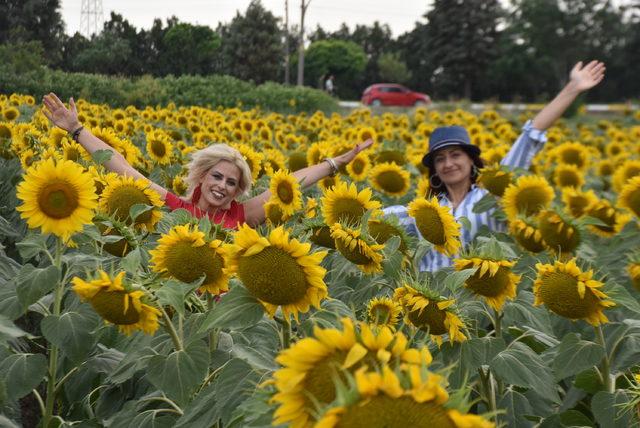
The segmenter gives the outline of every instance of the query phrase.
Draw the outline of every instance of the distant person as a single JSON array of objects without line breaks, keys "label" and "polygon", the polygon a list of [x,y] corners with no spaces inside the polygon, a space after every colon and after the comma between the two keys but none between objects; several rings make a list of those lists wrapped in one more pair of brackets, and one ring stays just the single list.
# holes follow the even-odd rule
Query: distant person
[{"label": "distant person", "polygon": [[325,83],[325,90],[329,95],[334,96],[334,76],[332,75],[330,75],[326,78]]}]

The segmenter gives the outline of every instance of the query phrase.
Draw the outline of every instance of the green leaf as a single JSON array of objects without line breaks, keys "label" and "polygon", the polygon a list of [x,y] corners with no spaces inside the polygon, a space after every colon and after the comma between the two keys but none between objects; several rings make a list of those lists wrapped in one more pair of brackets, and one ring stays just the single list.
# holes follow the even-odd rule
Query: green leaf
[{"label": "green leaf", "polygon": [[97,150],[91,155],[94,162],[98,164],[102,165],[109,161],[113,155],[114,154],[112,150],[108,149],[106,150]]},{"label": "green leaf", "polygon": [[591,401],[591,410],[600,428],[607,428],[632,427],[631,412],[624,412],[621,406],[629,402],[629,398],[625,393],[621,391],[614,393],[600,391],[594,395]]},{"label": "green leaf", "polygon": [[209,352],[207,344],[203,341],[195,341],[190,344],[184,350],[171,352],[168,356],[160,355],[156,355],[149,360],[148,366],[147,377],[150,383],[181,405],[187,404],[192,393],[193,393],[203,380],[207,373],[209,365]]},{"label": "green leaf", "polygon": [[574,382],[575,387],[587,392],[593,394],[603,389],[603,385],[598,370],[594,367],[592,367],[576,375]]},{"label": "green leaf", "polygon": [[150,205],[142,204],[138,203],[140,204],[135,204],[130,207],[129,212],[129,216],[133,222],[134,221],[135,221],[137,217],[141,215],[154,209],[154,206]]},{"label": "green leaf", "polygon": [[45,268],[36,268],[28,263],[21,269],[16,278],[17,285],[16,290],[20,303],[26,308],[40,299],[54,289],[60,278],[60,270],[55,266],[51,265]]},{"label": "green leaf", "polygon": [[565,426],[572,427],[593,427],[594,423],[584,414],[576,410],[569,410],[560,414],[560,420]]},{"label": "green leaf", "polygon": [[192,284],[188,284],[173,280],[164,281],[161,287],[154,292],[162,306],[169,305],[175,309],[180,315],[184,315],[185,299],[188,294],[200,286],[204,279],[204,275],[203,278]]},{"label": "green leaf", "polygon": [[1,314],[11,320],[19,318],[22,314],[26,312],[26,308],[19,301],[16,288],[17,286],[14,281],[6,283],[0,287],[0,314]]},{"label": "green leaf", "polygon": [[5,428],[17,428],[21,425],[19,425],[5,416],[0,414],[0,427]]},{"label": "green leaf", "polygon": [[35,234],[35,233],[26,236],[21,242],[16,243],[19,253],[23,260],[28,260],[43,252],[48,250],[48,241],[51,235],[43,234]]},{"label": "green leaf", "polygon": [[17,274],[21,267],[21,265],[11,258],[6,256],[0,251],[0,284],[7,282],[13,279]]},{"label": "green leaf", "polygon": [[475,213],[483,213],[497,207],[497,198],[493,195],[491,193],[487,193],[486,195],[482,197],[479,201],[475,203],[471,211]]},{"label": "green leaf", "polygon": [[613,300],[617,304],[622,306],[634,312],[635,314],[640,315],[640,304],[637,299],[632,296],[622,285],[612,282],[608,282],[602,291],[609,296],[609,299]]},{"label": "green leaf", "polygon": [[478,268],[472,268],[470,269],[465,269],[458,271],[454,271],[447,275],[443,282],[444,288],[452,291],[456,291],[464,286],[467,279],[474,275]]},{"label": "green leaf", "polygon": [[568,333],[562,340],[560,344],[556,355],[553,361],[553,370],[558,381],[583,371],[592,366],[596,365],[601,361],[605,354],[604,348],[600,345],[589,341],[581,340],[578,334],[574,333]]},{"label": "green leaf", "polygon": [[16,232],[16,227],[7,220],[4,217],[0,216],[0,235],[7,237],[18,237],[20,233]]},{"label": "green leaf", "polygon": [[490,367],[497,376],[507,383],[526,388],[532,388],[540,395],[555,402],[560,401],[550,369],[544,363],[540,356],[536,354],[527,346],[518,342],[514,342],[508,348],[496,355],[490,363]]},{"label": "green leaf", "polygon": [[47,372],[47,361],[45,356],[41,354],[12,354],[0,362],[0,378],[5,379],[8,397],[13,400],[17,400],[28,394],[42,382]]},{"label": "green leaf", "polygon": [[460,357],[462,365],[470,371],[474,371],[483,366],[488,365],[493,358],[506,348],[506,345],[503,339],[491,337],[485,337],[481,338],[473,338],[466,341],[461,344],[461,357]]},{"label": "green leaf", "polygon": [[250,295],[244,286],[237,284],[232,286],[229,292],[222,297],[220,302],[210,311],[199,330],[199,332],[207,331],[212,328],[241,328],[256,324],[261,319],[264,314],[264,308],[257,299]]},{"label": "green leaf", "polygon": [[7,340],[12,339],[24,336],[28,334],[16,326],[13,322],[4,316],[0,314],[0,343],[6,343]]},{"label": "green leaf", "polygon": [[231,359],[224,367],[215,382],[217,400],[215,404],[217,411],[216,416],[222,419],[224,427],[230,419],[233,410],[249,396],[253,393],[261,379],[261,374],[245,362],[238,359]]},{"label": "green leaf", "polygon": [[457,219],[457,220],[462,226],[465,229],[470,230],[472,229],[472,225],[469,219],[465,216],[462,216]]},{"label": "green leaf", "polygon": [[510,388],[508,388],[498,402],[498,408],[506,410],[506,414],[500,416],[500,422],[506,421],[509,427],[533,427],[533,423],[524,419],[523,415],[529,414],[533,414],[533,409],[528,400],[524,395]]},{"label": "green leaf", "polygon": [[68,358],[77,363],[82,362],[93,347],[95,339],[91,332],[96,328],[96,321],[78,312],[66,312],[59,316],[49,315],[42,319],[41,324],[42,333],[46,339],[60,348]]}]

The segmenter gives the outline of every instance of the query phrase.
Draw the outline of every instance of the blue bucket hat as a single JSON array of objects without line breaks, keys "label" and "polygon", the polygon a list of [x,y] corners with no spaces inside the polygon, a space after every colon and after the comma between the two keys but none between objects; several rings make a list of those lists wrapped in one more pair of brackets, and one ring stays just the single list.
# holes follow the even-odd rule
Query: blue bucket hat
[{"label": "blue bucket hat", "polygon": [[469,135],[464,127],[460,126],[445,126],[436,128],[432,133],[429,140],[429,150],[422,160],[422,164],[432,169],[433,163],[433,155],[439,150],[447,147],[458,146],[464,150],[473,158],[478,158],[481,152],[479,147],[471,144]]}]

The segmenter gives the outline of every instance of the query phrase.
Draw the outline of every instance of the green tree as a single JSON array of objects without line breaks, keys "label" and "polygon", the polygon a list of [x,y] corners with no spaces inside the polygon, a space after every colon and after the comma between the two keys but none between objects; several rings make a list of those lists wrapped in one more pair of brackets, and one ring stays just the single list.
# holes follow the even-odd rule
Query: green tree
[{"label": "green tree", "polygon": [[323,40],[312,43],[307,49],[305,56],[305,80],[308,85],[315,86],[317,81],[324,75],[329,74],[334,74],[338,94],[342,97],[351,97],[359,95],[352,88],[342,85],[343,82],[351,82],[355,80],[359,74],[363,72],[366,66],[367,59],[364,51],[360,46],[353,42],[338,40]]},{"label": "green tree", "polygon": [[428,25],[427,51],[429,55],[429,59],[434,65],[434,86],[440,96],[447,95],[462,96],[469,99],[473,97],[473,88],[479,85],[480,79],[496,55],[496,46],[498,34],[497,27],[501,11],[498,0],[489,0],[480,2],[476,0],[435,0],[433,9],[426,14]]},{"label": "green tree", "polygon": [[277,80],[282,68],[284,51],[278,18],[264,8],[259,0],[253,0],[243,16],[238,12],[229,25],[221,26],[218,30],[222,38],[221,59],[217,71],[237,77],[244,80],[252,80],[258,83]]},{"label": "green tree", "polygon": [[0,43],[15,43],[36,40],[40,42],[43,48],[43,55],[48,64],[57,64],[61,59],[61,49],[64,38],[64,24],[60,12],[60,0],[1,0],[0,5]]},{"label": "green tree", "polygon": [[163,36],[162,43],[163,48],[159,55],[159,62],[163,67],[164,73],[177,75],[186,74],[198,74],[205,75],[213,72],[215,59],[221,44],[220,38],[209,26],[198,26],[185,23],[180,23],[171,27]]},{"label": "green tree", "polygon": [[411,77],[408,82],[412,89],[430,93],[432,92],[432,85],[430,77],[432,76],[434,69],[433,63],[429,60],[428,41],[429,37],[426,24],[417,21],[414,29],[398,37],[393,46],[393,50],[398,52],[400,59],[404,61],[408,69],[411,73]]},{"label": "green tree", "polygon": [[378,59],[377,64],[381,80],[398,83],[407,83],[411,77],[411,73],[404,62],[399,59],[399,53],[384,53]]}]

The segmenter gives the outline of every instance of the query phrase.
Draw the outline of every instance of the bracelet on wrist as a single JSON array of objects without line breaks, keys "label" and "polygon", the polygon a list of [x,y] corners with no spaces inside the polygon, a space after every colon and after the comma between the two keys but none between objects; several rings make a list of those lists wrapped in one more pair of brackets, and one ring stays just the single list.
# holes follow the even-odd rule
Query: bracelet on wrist
[{"label": "bracelet on wrist", "polygon": [[339,170],[338,166],[335,160],[332,158],[327,157],[322,160],[323,162],[327,162],[330,166],[331,168],[331,172],[330,176],[335,176],[338,174]]},{"label": "bracelet on wrist", "polygon": [[78,142],[78,139],[81,132],[84,128],[83,126],[80,126],[72,132],[69,134],[71,134],[71,138],[75,141]]}]

